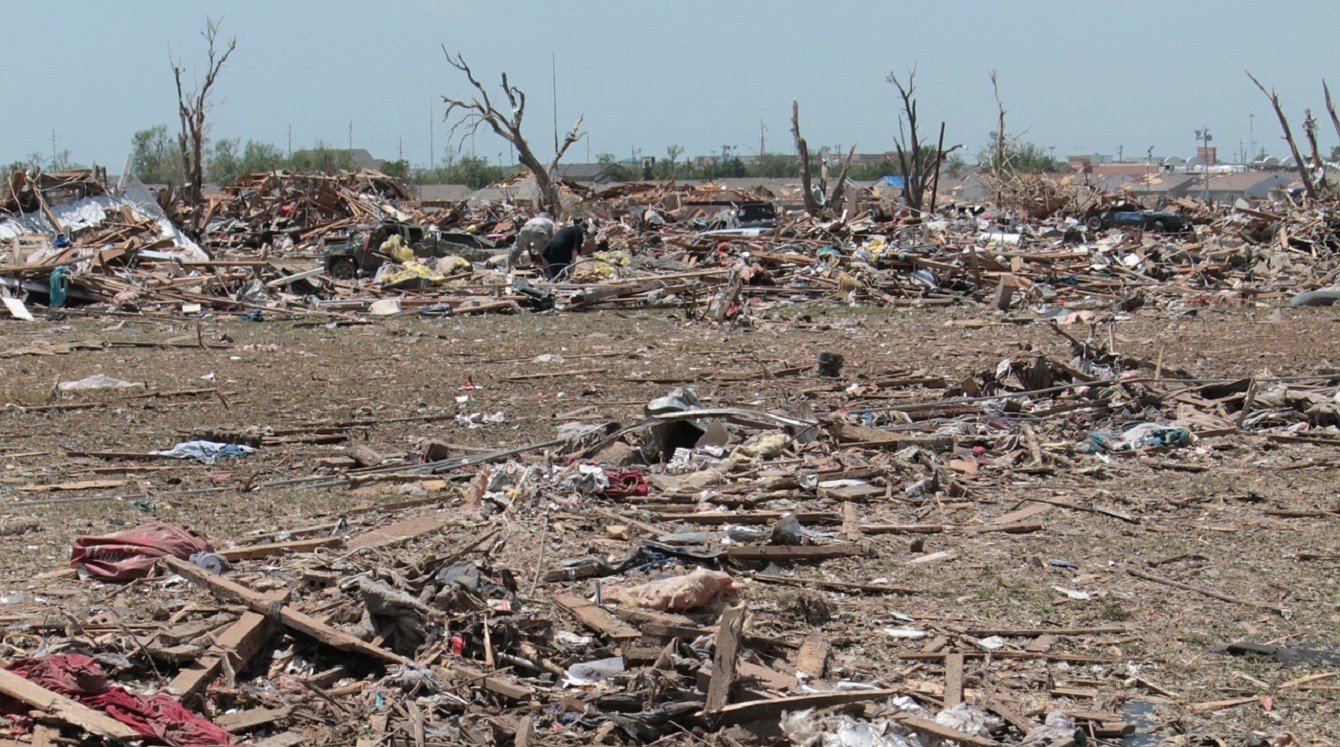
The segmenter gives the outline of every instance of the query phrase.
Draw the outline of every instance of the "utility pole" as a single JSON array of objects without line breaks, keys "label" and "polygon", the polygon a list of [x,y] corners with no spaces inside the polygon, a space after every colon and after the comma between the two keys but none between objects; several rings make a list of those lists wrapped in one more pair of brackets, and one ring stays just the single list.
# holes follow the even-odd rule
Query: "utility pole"
[{"label": "utility pole", "polygon": [[56,134],[54,128],[51,131],[51,160],[50,164],[53,169],[56,165]]},{"label": "utility pole", "polygon": [[430,170],[435,169],[435,109],[433,101],[430,98],[430,114],[429,123],[430,145],[430,151],[429,166]]},{"label": "utility pole", "polygon": [[1118,163],[1124,163],[1124,145],[1118,145]]},{"label": "utility pole", "polygon": [[551,68],[553,112],[553,127],[554,151],[557,155],[559,144],[557,122],[557,97],[556,74],[556,53],[551,51]]},{"label": "utility pole", "polygon": [[290,157],[292,156],[292,127],[290,122],[287,127],[287,156]]},{"label": "utility pole", "polygon": [[1203,201],[1208,205],[1210,201],[1209,194],[1209,181],[1210,177],[1208,144],[1213,138],[1207,127],[1203,127],[1195,131],[1195,136],[1202,142],[1202,151],[1201,156],[1204,163],[1204,176]]},{"label": "utility pole", "polygon": [[1251,160],[1255,161],[1256,155],[1256,144],[1254,138],[1254,113],[1249,113],[1249,140],[1251,152]]},{"label": "utility pole", "polygon": [[763,120],[760,118],[760,136],[759,155],[761,156],[766,153],[766,144],[765,137],[767,128]]},{"label": "utility pole", "polygon": [[352,120],[349,120],[348,127],[348,149],[351,157],[352,157],[353,147],[353,129]]}]

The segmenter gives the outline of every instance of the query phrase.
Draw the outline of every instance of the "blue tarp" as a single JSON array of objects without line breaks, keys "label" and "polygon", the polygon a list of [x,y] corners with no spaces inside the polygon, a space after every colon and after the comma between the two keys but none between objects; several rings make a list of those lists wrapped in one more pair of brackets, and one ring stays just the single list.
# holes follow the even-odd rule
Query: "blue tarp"
[{"label": "blue tarp", "polygon": [[900,188],[904,186],[903,177],[900,175],[886,175],[881,178],[886,185]]}]

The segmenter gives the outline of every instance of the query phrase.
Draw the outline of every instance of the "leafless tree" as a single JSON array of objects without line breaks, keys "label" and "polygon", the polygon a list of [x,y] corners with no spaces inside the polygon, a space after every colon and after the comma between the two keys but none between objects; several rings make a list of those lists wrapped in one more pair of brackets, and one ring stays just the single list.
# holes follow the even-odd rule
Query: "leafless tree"
[{"label": "leafless tree", "polygon": [[1305,116],[1303,124],[1304,132],[1310,146],[1313,168],[1319,170],[1317,185],[1318,189],[1324,189],[1327,183],[1324,162],[1320,153],[1317,137],[1317,123],[1310,108],[1305,110]]},{"label": "leafless tree", "polygon": [[506,99],[506,109],[500,109],[459,52],[454,57],[443,45],[443,51],[449,64],[463,74],[477,94],[469,100],[443,96],[446,107],[444,117],[448,120],[455,119],[450,131],[452,137],[460,131],[462,138],[474,134],[482,124],[516,148],[519,162],[532,173],[541,197],[542,208],[557,217],[561,211],[560,195],[552,175],[565,151],[583,135],[580,129],[583,117],[579,116],[547,164],[541,163],[525,138],[522,129],[526,98],[524,92],[510,82],[506,71],[501,74],[501,90]]},{"label": "leafless tree", "polygon": [[1288,144],[1300,175],[1307,198],[1315,198],[1316,192],[1307,163],[1300,154],[1278,96],[1273,89],[1268,89],[1249,71],[1245,71],[1248,76],[1270,101],[1282,128],[1284,137]]},{"label": "leafless tree", "polygon": [[203,182],[203,152],[206,134],[206,115],[209,108],[209,98],[220,71],[236,47],[237,42],[235,37],[229,40],[226,47],[220,48],[218,38],[219,22],[207,19],[206,28],[201,34],[207,43],[207,62],[203,79],[199,80],[193,89],[188,90],[183,79],[186,72],[184,65],[175,59],[169,50],[169,61],[173,71],[177,92],[180,127],[178,142],[181,157],[185,200],[190,203],[199,203],[202,199],[201,190]]},{"label": "leafless tree", "polygon": [[1340,137],[1340,116],[1338,116],[1329,88],[1323,79],[1323,86],[1325,102],[1329,114],[1338,137]]},{"label": "leafless tree", "polygon": [[798,101],[792,100],[792,130],[801,176],[804,204],[808,214],[818,217],[835,217],[841,213],[845,200],[845,190],[850,163],[855,151],[855,145],[852,146],[843,162],[831,194],[828,193],[827,162],[820,164],[820,180],[817,197],[813,185],[810,155],[807,142],[800,132],[798,114]]},{"label": "leafless tree", "polygon": [[899,133],[894,142],[900,174],[903,180],[903,195],[908,206],[914,210],[921,211],[926,188],[933,178],[945,153],[941,148],[923,145],[919,125],[915,81],[916,71],[914,67],[907,75],[905,81],[891,71],[886,78],[897,90],[902,110],[899,117]]}]

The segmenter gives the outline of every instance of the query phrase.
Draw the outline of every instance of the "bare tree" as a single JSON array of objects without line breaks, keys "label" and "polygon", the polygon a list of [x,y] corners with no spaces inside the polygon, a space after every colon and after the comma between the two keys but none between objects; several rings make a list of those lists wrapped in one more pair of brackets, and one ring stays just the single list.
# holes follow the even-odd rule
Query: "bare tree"
[{"label": "bare tree", "polygon": [[996,157],[993,166],[993,170],[1003,170],[1006,166],[1006,137],[1005,120],[1006,110],[1000,97],[998,83],[998,76],[997,71],[993,69],[989,74],[998,111],[998,118],[995,142]]},{"label": "bare tree", "polygon": [[945,154],[939,147],[923,146],[919,127],[915,80],[916,71],[914,67],[907,75],[904,83],[893,71],[888,74],[887,79],[897,90],[902,108],[899,118],[899,133],[894,142],[900,174],[903,180],[903,194],[908,207],[921,212],[926,188],[938,167],[939,162]]},{"label": "bare tree", "polygon": [[169,49],[169,61],[173,71],[177,92],[180,127],[178,142],[181,157],[185,200],[190,203],[199,203],[202,199],[201,190],[203,182],[203,151],[206,133],[206,114],[209,107],[209,96],[221,69],[236,47],[237,42],[235,37],[229,40],[225,48],[218,47],[219,22],[207,19],[206,28],[201,34],[207,43],[207,58],[204,76],[191,91],[186,89],[183,78],[186,72],[185,67],[173,57]]},{"label": "bare tree", "polygon": [[506,71],[501,74],[501,90],[506,98],[506,110],[498,108],[489,94],[488,90],[476,77],[460,53],[453,56],[443,45],[443,51],[449,64],[463,74],[476,92],[475,98],[467,100],[443,95],[446,104],[445,119],[457,118],[450,130],[452,138],[459,131],[463,139],[475,133],[481,125],[486,125],[497,135],[508,142],[516,149],[519,162],[532,173],[541,197],[542,208],[557,217],[561,211],[560,195],[552,175],[565,151],[583,135],[580,129],[583,117],[579,116],[547,164],[541,163],[525,138],[522,129],[526,98],[524,92],[510,83]]},{"label": "bare tree", "polygon": [[803,202],[807,213],[813,216],[818,216],[822,214],[822,207],[813,193],[810,158],[807,141],[800,133],[798,117],[798,100],[792,100],[792,132],[801,171],[802,193]]},{"label": "bare tree", "polygon": [[800,132],[798,116],[798,101],[792,100],[792,132],[801,174],[804,205],[808,214],[818,217],[834,217],[842,211],[845,200],[845,190],[850,163],[855,151],[856,145],[852,145],[840,168],[837,180],[830,195],[828,191],[828,167],[826,162],[820,163],[820,180],[817,197],[813,184],[811,160],[807,142]]},{"label": "bare tree", "polygon": [[1268,89],[1249,71],[1245,71],[1248,76],[1270,101],[1280,123],[1285,139],[1289,146],[1304,186],[1305,192],[1308,198],[1315,198],[1316,192],[1307,164],[1300,154],[1278,96],[1273,89]]},{"label": "bare tree", "polygon": [[1338,137],[1340,137],[1340,116],[1338,116],[1329,88],[1323,79],[1323,86],[1325,102],[1329,114]]},{"label": "bare tree", "polygon": [[1305,118],[1303,124],[1304,132],[1310,146],[1313,168],[1319,169],[1317,185],[1318,189],[1324,189],[1327,183],[1324,164],[1319,149],[1317,138],[1317,123],[1310,109],[1305,109]]}]

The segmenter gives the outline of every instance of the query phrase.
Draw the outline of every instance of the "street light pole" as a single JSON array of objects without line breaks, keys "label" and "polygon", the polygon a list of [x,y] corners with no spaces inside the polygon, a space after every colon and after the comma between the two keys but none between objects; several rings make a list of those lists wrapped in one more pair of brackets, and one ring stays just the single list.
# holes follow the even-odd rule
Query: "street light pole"
[{"label": "street light pole", "polygon": [[1213,138],[1207,127],[1203,127],[1195,131],[1196,138],[1200,140],[1202,144],[1202,150],[1201,155],[1204,165],[1203,201],[1208,205],[1210,201],[1209,196],[1209,181],[1210,177],[1208,144]]}]

